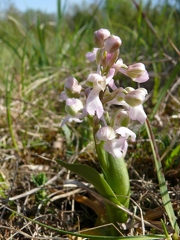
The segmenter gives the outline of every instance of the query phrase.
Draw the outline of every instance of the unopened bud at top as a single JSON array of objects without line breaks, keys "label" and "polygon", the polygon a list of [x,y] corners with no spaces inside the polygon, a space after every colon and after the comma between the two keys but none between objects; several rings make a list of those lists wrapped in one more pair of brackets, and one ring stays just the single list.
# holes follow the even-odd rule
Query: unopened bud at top
[{"label": "unopened bud at top", "polygon": [[106,51],[111,53],[117,50],[118,50],[122,43],[121,39],[117,36],[112,35],[110,36],[106,39],[105,38],[104,45]]},{"label": "unopened bud at top", "polygon": [[72,77],[71,77],[67,78],[67,79],[64,86],[64,90],[67,96],[71,98],[72,97],[78,97],[81,91],[82,87],[83,86],[79,85],[78,80],[77,82],[76,78]]},{"label": "unopened bud at top", "polygon": [[110,36],[110,34],[109,30],[101,28],[101,29],[98,30],[94,32],[94,40],[96,45],[101,48],[102,47],[104,46],[104,40]]},{"label": "unopened bud at top", "polygon": [[134,79],[141,75],[142,75],[146,72],[145,65],[142,63],[136,63],[132,65],[129,65],[127,70],[127,74],[130,78]]}]

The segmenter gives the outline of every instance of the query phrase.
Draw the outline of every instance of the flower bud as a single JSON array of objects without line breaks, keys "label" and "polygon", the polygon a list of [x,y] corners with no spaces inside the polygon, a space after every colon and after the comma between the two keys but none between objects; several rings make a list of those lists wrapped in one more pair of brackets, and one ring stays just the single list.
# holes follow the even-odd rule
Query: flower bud
[{"label": "flower bud", "polygon": [[140,88],[129,92],[125,95],[125,99],[126,103],[128,103],[131,107],[135,107],[141,104],[142,104],[145,99],[146,93],[147,95],[147,90],[143,88]]},{"label": "flower bud", "polygon": [[64,89],[67,96],[71,98],[74,97],[78,97],[81,91],[82,87],[83,86],[79,85],[77,80],[73,77],[69,77],[69,79],[68,77],[65,83]]},{"label": "flower bud", "polygon": [[117,50],[112,53],[107,53],[106,60],[105,58],[104,65],[102,64],[105,69],[107,69],[111,68],[113,64],[114,64],[118,57],[119,53],[119,49]]},{"label": "flower bud", "polygon": [[97,46],[100,47],[100,48],[104,46],[104,40],[110,36],[110,34],[109,30],[101,28],[101,29],[98,30],[94,32],[94,41]]},{"label": "flower bud", "polygon": [[112,35],[110,36],[106,39],[105,39],[104,43],[105,49],[106,51],[111,53],[117,50],[118,50],[122,43],[121,39],[117,36]]},{"label": "flower bud", "polygon": [[75,116],[83,109],[83,105],[81,101],[78,99],[74,98],[70,98],[66,100],[66,104],[65,109],[67,113],[71,116]]},{"label": "flower bud", "polygon": [[145,65],[142,63],[136,63],[132,65],[129,65],[127,70],[127,74],[130,78],[134,79],[141,75],[142,75],[146,72]]},{"label": "flower bud", "polygon": [[116,136],[115,132],[113,128],[108,126],[104,126],[106,127],[101,127],[96,134],[96,139],[97,137],[98,142],[103,141],[111,140],[115,138]]}]

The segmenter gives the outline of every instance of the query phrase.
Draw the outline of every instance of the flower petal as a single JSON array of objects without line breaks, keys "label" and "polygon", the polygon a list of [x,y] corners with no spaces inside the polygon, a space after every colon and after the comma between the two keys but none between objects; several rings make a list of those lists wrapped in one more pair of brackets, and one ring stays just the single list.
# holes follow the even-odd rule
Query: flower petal
[{"label": "flower petal", "polygon": [[85,108],[86,110],[89,114],[89,115],[94,116],[96,114],[99,119],[101,118],[104,112],[103,106],[102,103],[99,98],[99,92],[102,90],[97,86],[93,88],[89,94],[87,99]]},{"label": "flower petal", "polygon": [[104,145],[104,150],[111,154],[114,158],[119,158],[124,157],[127,151],[128,144],[127,143],[126,138],[122,137],[118,138],[120,139],[114,139],[106,141]]},{"label": "flower petal", "polygon": [[130,107],[129,109],[129,113],[128,111],[129,116],[132,120],[136,120],[140,122],[142,124],[144,123],[147,117],[146,113],[145,113],[142,105],[140,105],[136,107]]},{"label": "flower petal", "polygon": [[132,131],[126,127],[120,127],[116,129],[115,132],[119,134],[123,137],[127,139],[130,135],[132,141],[135,141],[136,137],[136,134]]},{"label": "flower petal", "polygon": [[106,79],[106,85],[110,83],[110,82],[114,76],[115,70],[114,68],[110,68],[108,75]]},{"label": "flower petal", "polygon": [[78,119],[80,118],[73,117],[69,115],[65,118],[64,118],[60,125],[61,128],[65,123],[66,125],[66,122],[70,122],[74,121],[79,123],[83,121],[84,120]]},{"label": "flower petal", "polygon": [[133,79],[132,80],[136,82],[141,83],[145,82],[149,79],[149,75],[147,71],[144,71],[146,72],[142,75],[139,75],[137,78]]},{"label": "flower petal", "polygon": [[91,62],[95,61],[96,59],[96,55],[98,48],[94,48],[93,51],[94,52],[89,52],[86,54],[86,58]]}]

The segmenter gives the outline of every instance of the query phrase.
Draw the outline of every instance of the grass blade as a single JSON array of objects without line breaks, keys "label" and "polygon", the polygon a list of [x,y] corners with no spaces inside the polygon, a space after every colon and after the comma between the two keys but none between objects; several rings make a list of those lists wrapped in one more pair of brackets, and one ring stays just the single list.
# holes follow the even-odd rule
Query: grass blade
[{"label": "grass blade", "polygon": [[161,195],[164,207],[169,218],[171,224],[177,235],[179,235],[179,229],[172,205],[168,192],[168,191],[165,178],[162,169],[162,165],[159,156],[156,144],[153,133],[151,127],[150,122],[149,124],[148,118],[145,123],[147,132],[149,137],[152,150],[154,159],[155,166],[157,174],[160,190]]}]

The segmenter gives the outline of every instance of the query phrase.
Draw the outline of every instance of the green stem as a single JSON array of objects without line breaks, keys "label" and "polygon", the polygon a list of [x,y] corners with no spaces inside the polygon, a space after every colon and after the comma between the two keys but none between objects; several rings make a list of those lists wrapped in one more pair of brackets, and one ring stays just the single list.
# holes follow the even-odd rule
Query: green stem
[{"label": "green stem", "polygon": [[[106,152],[103,148],[103,143],[97,144],[96,141],[95,135],[99,128],[100,127],[94,118],[93,130],[95,145],[99,163],[101,167],[104,178],[107,182],[116,196],[119,201],[120,205],[122,205],[127,208],[129,207],[130,187],[129,175],[128,173],[126,164],[123,158],[115,158],[110,154]],[[127,220],[127,213],[123,212],[123,211],[118,209],[108,204],[106,206],[107,210],[108,220],[109,222],[113,222],[116,225],[117,222],[126,222]]]}]

